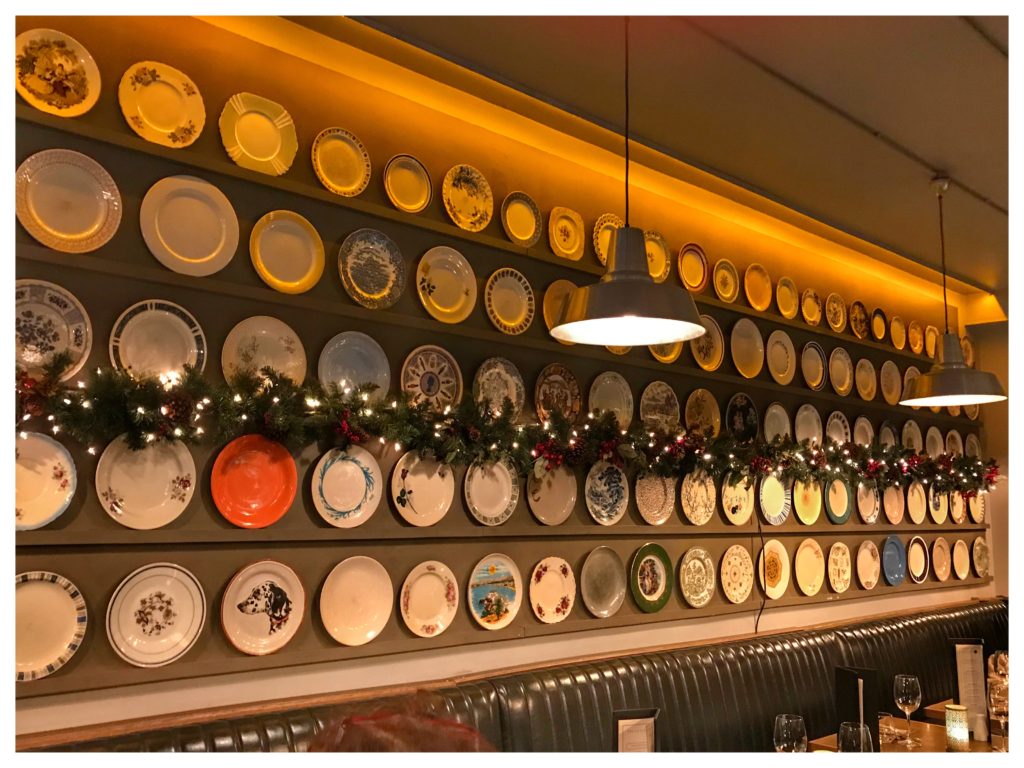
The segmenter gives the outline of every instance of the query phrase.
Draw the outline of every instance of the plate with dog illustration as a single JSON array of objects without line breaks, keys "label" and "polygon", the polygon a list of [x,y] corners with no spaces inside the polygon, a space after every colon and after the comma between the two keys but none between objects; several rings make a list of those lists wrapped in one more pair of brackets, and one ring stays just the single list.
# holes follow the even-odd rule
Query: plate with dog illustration
[{"label": "plate with dog illustration", "polygon": [[280,650],[294,637],[302,623],[305,611],[305,591],[297,574],[288,565],[269,559],[251,563],[237,572],[225,589],[221,607],[221,624],[226,637],[237,650],[250,655],[266,655]]}]

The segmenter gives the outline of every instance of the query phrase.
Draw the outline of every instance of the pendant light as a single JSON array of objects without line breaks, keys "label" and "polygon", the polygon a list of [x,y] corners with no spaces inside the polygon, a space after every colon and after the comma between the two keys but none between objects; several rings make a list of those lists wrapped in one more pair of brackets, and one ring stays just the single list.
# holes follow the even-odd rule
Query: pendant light
[{"label": "pendant light", "polygon": [[685,288],[667,283],[655,283],[648,270],[643,230],[629,225],[629,18],[625,17],[625,226],[613,231],[609,245],[606,274],[596,284],[575,288],[566,299],[559,322],[551,329],[550,334],[558,340],[593,345],[635,346],[673,343],[689,340],[705,333],[695,303]]},{"label": "pendant light", "polygon": [[941,257],[942,263],[945,328],[937,354],[936,363],[931,370],[912,380],[905,389],[900,405],[919,406],[959,406],[991,403],[1007,399],[1004,389],[994,374],[969,367],[965,363],[958,336],[950,331],[946,290],[946,274],[943,205],[943,196],[949,187],[949,179],[938,175],[931,182],[938,201]]}]

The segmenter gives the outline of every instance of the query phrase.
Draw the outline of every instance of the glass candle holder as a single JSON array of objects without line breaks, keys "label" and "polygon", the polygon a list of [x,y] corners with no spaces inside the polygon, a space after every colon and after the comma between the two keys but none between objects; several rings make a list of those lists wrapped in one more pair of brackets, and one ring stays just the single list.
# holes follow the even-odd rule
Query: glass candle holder
[{"label": "glass candle holder", "polygon": [[947,752],[964,752],[969,751],[969,732],[967,718],[967,706],[952,704],[947,704],[945,709]]}]

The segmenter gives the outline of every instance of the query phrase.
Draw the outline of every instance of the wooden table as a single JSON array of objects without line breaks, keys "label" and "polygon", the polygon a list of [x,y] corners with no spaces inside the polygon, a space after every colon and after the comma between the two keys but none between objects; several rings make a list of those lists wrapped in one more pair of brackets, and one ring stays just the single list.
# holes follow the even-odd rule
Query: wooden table
[{"label": "wooden table", "polygon": [[[927,722],[913,721],[911,728],[912,735],[921,741],[921,745],[915,748],[912,752],[946,752],[946,736],[945,727]],[[837,734],[833,734],[811,741],[808,746],[808,751],[822,751],[837,752]],[[881,744],[881,753],[906,753],[907,749],[901,742]],[[971,752],[990,752],[993,746],[988,743],[973,740],[969,742]],[[993,738],[993,743],[997,744],[1001,738],[996,734]],[[901,735],[905,733],[905,720],[900,731]]]}]

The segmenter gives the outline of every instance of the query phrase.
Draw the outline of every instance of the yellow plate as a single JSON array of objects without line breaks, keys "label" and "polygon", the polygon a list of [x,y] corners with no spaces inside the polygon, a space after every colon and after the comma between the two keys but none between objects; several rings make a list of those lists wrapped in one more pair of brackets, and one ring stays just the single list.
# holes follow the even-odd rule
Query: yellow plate
[{"label": "yellow plate", "polygon": [[802,315],[806,323],[813,326],[819,325],[822,318],[822,302],[819,296],[815,290],[809,288],[804,291],[801,300],[801,309]]},{"label": "yellow plate", "polygon": [[447,246],[438,246],[427,251],[421,259],[417,268],[417,293],[424,307],[432,317],[444,323],[453,324],[459,323],[467,318],[475,306],[477,295],[476,276],[471,266],[461,253]]},{"label": "yellow plate", "polygon": [[593,235],[593,243],[596,255],[602,265],[607,265],[607,257],[613,231],[624,226],[622,219],[616,215],[611,213],[606,213],[599,216],[594,226]]},{"label": "yellow plate", "polygon": [[309,221],[295,212],[286,210],[276,210],[266,214],[257,221],[251,233],[249,245],[251,260],[259,275],[267,285],[283,293],[296,294],[308,291],[320,280],[325,262],[323,245],[319,234]]},{"label": "yellow plate", "polygon": [[606,345],[606,349],[613,354],[618,355],[624,355],[628,353],[632,350],[633,346],[626,346]]},{"label": "yellow plate", "polygon": [[298,148],[295,126],[290,115],[282,105],[258,95],[243,92],[235,94],[226,102],[219,119],[219,126],[222,142],[230,158],[241,167],[274,176],[283,174],[290,168]]},{"label": "yellow plate", "polygon": [[772,295],[771,279],[766,269],[758,263],[751,263],[746,270],[744,277],[744,287],[746,296],[751,306],[755,309],[762,312],[768,309],[771,303]]},{"label": "yellow plate", "polygon": [[401,154],[393,157],[388,161],[384,171],[384,181],[385,191],[391,203],[399,210],[409,213],[418,213],[425,209],[432,197],[432,190],[430,176],[421,162],[411,155]]},{"label": "yellow plate", "polygon": [[172,148],[180,148],[192,144],[200,135],[205,125],[205,108],[201,94],[193,82],[183,73],[169,65],[153,61],[140,61],[130,66],[122,76],[118,91],[118,98],[122,113],[132,130],[147,141]]},{"label": "yellow plate", "polygon": [[678,255],[677,267],[681,281],[686,288],[693,292],[701,292],[706,287],[710,277],[710,272],[707,258],[700,246],[692,242],[683,246]]},{"label": "yellow plate", "polygon": [[791,319],[795,318],[799,311],[799,293],[793,280],[789,277],[783,276],[779,280],[776,286],[776,303],[779,310],[783,317],[787,319]]},{"label": "yellow plate", "polygon": [[97,102],[101,87],[100,73],[94,60],[86,48],[73,38],[55,30],[40,28],[30,30],[18,35],[15,42],[16,60],[16,90],[25,101],[38,110],[62,117],[75,117],[87,113]]},{"label": "yellow plate", "polygon": [[[570,292],[576,288],[575,284],[568,280],[560,279],[551,283],[545,291],[542,310],[545,323],[549,331],[559,321],[564,301]],[[571,346],[575,343],[559,340],[560,344]]]},{"label": "yellow plate", "polygon": [[822,498],[821,485],[813,479],[806,484],[800,481],[795,482],[793,488],[793,504],[798,519],[805,525],[813,525],[819,518],[822,507]]},{"label": "yellow plate", "polygon": [[648,348],[653,357],[658,361],[665,364],[670,364],[675,362],[681,354],[684,342],[675,342],[667,344],[650,345]]},{"label": "yellow plate", "polygon": [[663,236],[657,231],[645,231],[644,235],[645,241],[645,247],[649,272],[656,283],[664,282],[668,277],[671,271],[672,261],[667,243]]},{"label": "yellow plate", "polygon": [[371,177],[371,161],[366,148],[356,136],[347,130],[337,127],[330,127],[321,131],[314,140],[311,152],[311,158],[315,173],[323,186],[330,191],[341,196],[352,197],[359,195],[364,191]]},{"label": "yellow plate", "polygon": [[501,208],[501,221],[506,234],[511,241],[526,248],[532,247],[539,240],[543,227],[543,223],[537,206],[534,200],[524,192],[515,191],[506,196]]},{"label": "yellow plate", "polygon": [[582,217],[576,212],[564,207],[556,207],[551,210],[548,229],[549,244],[556,255],[569,260],[576,261],[582,257],[585,245],[584,228]]},{"label": "yellow plate", "polygon": [[728,303],[734,302],[738,296],[739,288],[739,279],[735,265],[727,259],[721,258],[715,265],[713,272],[713,283],[715,292],[719,299]]},{"label": "yellow plate", "polygon": [[920,354],[924,346],[924,332],[919,322],[913,319],[908,326],[908,342],[911,350],[916,354]]},{"label": "yellow plate", "polygon": [[446,211],[451,219],[459,228],[473,232],[478,232],[484,229],[490,221],[493,211],[493,198],[491,188],[482,173],[471,165],[459,164],[449,169],[442,182],[442,198]]}]

